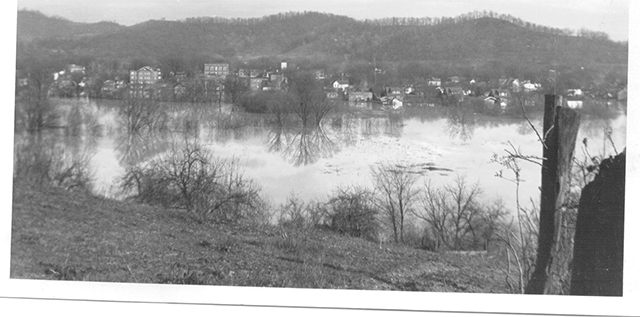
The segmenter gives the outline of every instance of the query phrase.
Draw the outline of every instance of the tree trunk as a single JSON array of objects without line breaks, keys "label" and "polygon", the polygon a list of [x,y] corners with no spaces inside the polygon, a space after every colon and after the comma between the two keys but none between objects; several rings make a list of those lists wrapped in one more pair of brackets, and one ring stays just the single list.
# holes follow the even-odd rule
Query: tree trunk
[{"label": "tree trunk", "polygon": [[558,294],[560,289],[557,279],[552,272],[552,267],[555,260],[552,251],[558,241],[565,195],[568,189],[574,150],[580,121],[579,115],[573,110],[561,107],[561,99],[553,95],[545,95],[545,107],[543,127],[544,139],[541,190],[540,221],[536,262],[535,269],[527,285],[526,294]]},{"label": "tree trunk", "polygon": [[570,294],[577,295],[622,296],[623,276],[624,222],[625,192],[625,177],[626,155],[625,151],[614,158],[605,159],[600,165],[599,172],[593,181],[583,188],[580,200],[576,228]]}]

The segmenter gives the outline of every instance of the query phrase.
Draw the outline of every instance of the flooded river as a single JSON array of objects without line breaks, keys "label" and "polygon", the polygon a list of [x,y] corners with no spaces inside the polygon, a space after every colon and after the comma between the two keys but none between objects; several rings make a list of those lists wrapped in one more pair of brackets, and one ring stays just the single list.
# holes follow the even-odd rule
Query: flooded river
[{"label": "flooded river", "polygon": [[[440,107],[408,108],[403,111],[385,112],[369,105],[364,107],[345,106],[329,114],[318,128],[302,128],[291,114],[277,124],[272,115],[231,112],[229,105],[171,105],[167,108],[164,128],[156,131],[132,133],[124,128],[117,101],[100,100],[96,101],[55,100],[67,128],[52,131],[48,138],[74,155],[83,155],[88,158],[95,177],[94,190],[96,194],[119,198],[118,183],[126,167],[146,161],[187,140],[196,140],[218,156],[238,158],[245,168],[245,175],[255,179],[272,202],[279,205],[293,192],[304,199],[324,199],[336,186],[359,185],[371,188],[370,166],[386,162],[404,166],[436,184],[452,182],[457,175],[465,176],[468,182],[479,182],[487,200],[500,196],[511,210],[515,205],[515,184],[495,176],[504,167],[490,162],[494,154],[503,155],[513,145],[526,155],[541,156],[542,147],[528,121],[523,118],[479,114],[467,109]],[[608,107],[583,113],[575,157],[581,161],[585,156],[612,155],[626,147],[626,107]],[[540,166],[522,161],[521,200],[539,199]],[[541,131],[541,111],[530,115],[530,121]],[[18,134],[15,142],[23,142],[24,137]],[[582,142],[586,137],[588,146],[585,152]],[[503,176],[511,176],[507,170]]]}]

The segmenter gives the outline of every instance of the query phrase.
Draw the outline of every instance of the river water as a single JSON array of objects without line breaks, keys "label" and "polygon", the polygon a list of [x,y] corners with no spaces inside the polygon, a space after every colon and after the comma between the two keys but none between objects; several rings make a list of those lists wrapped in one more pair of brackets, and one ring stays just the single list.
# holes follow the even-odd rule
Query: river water
[{"label": "river water", "polygon": [[[188,139],[197,141],[218,156],[237,158],[244,166],[245,174],[258,182],[266,196],[275,204],[282,203],[292,192],[304,199],[324,199],[336,186],[357,185],[371,188],[370,166],[386,162],[408,167],[422,178],[438,185],[450,182],[462,175],[469,183],[478,182],[484,193],[484,199],[502,198],[509,209],[515,208],[515,184],[495,176],[503,167],[490,161],[495,154],[503,155],[514,146],[524,155],[541,156],[542,147],[528,121],[523,118],[478,114],[468,109],[440,107],[410,108],[394,112],[382,111],[371,105],[346,105],[325,118],[319,128],[307,129],[300,126],[292,115],[284,119],[284,123],[276,124],[273,116],[230,112],[230,105],[169,105],[166,127],[160,131],[131,133],[122,127],[117,101],[99,100],[55,100],[66,128],[51,132],[51,141],[59,144],[70,152],[88,157],[95,178],[94,189],[96,194],[119,199],[118,181],[128,166],[149,160]],[[610,156],[626,147],[626,105],[600,105],[584,106],[575,155],[578,160],[597,155]],[[539,199],[540,166],[522,161],[520,200]],[[530,122],[541,131],[541,112],[530,114]],[[582,142],[586,137],[588,146],[585,150]],[[502,176],[512,177],[508,170]],[[16,135],[17,143],[22,136]]]}]

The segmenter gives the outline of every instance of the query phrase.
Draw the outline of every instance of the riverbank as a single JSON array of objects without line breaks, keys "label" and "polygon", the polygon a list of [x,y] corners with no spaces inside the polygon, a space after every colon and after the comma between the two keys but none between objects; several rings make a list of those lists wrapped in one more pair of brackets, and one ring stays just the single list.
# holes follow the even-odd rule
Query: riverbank
[{"label": "riverbank", "polygon": [[409,291],[507,293],[508,289],[499,266],[499,259],[487,254],[463,254],[435,253],[393,244],[380,246],[376,243],[340,235],[323,229],[305,230],[286,229],[267,225],[199,223],[183,212],[106,199],[83,193],[74,193],[51,187],[37,187],[18,184],[14,188],[11,248],[11,279],[47,279],[138,283],[198,284],[212,285],[383,290],[404,290]]}]

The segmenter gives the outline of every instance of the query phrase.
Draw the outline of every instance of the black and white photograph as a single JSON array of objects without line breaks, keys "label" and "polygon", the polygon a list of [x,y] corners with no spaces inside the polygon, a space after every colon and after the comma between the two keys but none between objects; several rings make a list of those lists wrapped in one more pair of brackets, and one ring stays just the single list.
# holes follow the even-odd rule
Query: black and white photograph
[{"label": "black and white photograph", "polygon": [[634,123],[638,72],[634,4],[627,0],[486,0],[358,1],[225,0],[19,0],[2,5],[4,51],[2,174],[2,254],[0,297],[16,307],[48,314],[107,313],[109,307],[129,312],[173,315],[211,309],[221,314],[373,316],[422,313],[445,316],[499,314],[562,316],[632,316],[640,314],[634,304],[640,297],[637,254],[637,223],[638,147]]}]

